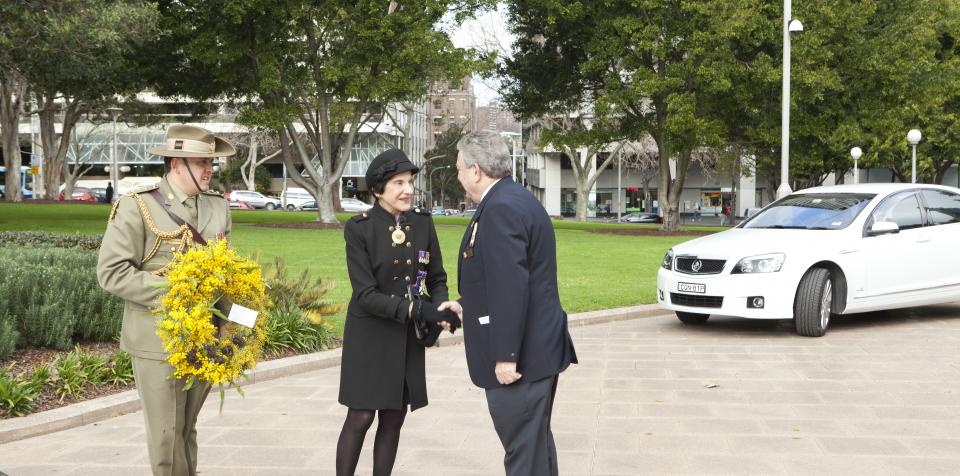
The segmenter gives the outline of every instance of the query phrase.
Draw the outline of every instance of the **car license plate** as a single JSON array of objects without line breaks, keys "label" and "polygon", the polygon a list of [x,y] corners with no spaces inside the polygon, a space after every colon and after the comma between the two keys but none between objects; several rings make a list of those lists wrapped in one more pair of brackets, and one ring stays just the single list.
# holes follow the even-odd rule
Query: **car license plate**
[{"label": "car license plate", "polygon": [[678,282],[678,292],[686,292],[702,294],[706,293],[705,284]]}]

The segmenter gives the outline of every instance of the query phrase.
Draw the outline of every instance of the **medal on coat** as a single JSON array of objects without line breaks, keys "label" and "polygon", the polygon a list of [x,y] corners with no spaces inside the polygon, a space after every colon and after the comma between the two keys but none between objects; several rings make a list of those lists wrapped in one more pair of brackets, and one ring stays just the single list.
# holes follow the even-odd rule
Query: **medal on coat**
[{"label": "medal on coat", "polygon": [[425,280],[427,276],[427,272],[423,270],[419,270],[417,273],[414,286],[413,287],[419,295],[423,295],[426,293]]},{"label": "medal on coat", "polygon": [[405,242],[406,237],[405,233],[398,227],[392,234],[391,236],[393,243],[397,244],[401,244]]},{"label": "medal on coat", "polygon": [[430,253],[427,251],[420,250],[419,252],[418,250],[418,262],[422,264],[429,264],[430,262]]}]

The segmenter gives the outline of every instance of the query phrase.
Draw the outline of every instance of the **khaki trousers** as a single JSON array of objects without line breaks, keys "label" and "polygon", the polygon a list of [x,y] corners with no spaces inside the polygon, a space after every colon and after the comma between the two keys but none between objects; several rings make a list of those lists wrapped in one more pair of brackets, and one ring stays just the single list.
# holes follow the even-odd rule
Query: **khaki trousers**
[{"label": "khaki trousers", "polygon": [[135,380],[144,415],[149,456],[153,475],[158,476],[193,476],[197,474],[197,440],[196,423],[197,417],[210,390],[210,384],[195,384],[189,391],[183,391],[183,381],[171,379],[173,368],[167,362],[136,357],[132,357]]}]

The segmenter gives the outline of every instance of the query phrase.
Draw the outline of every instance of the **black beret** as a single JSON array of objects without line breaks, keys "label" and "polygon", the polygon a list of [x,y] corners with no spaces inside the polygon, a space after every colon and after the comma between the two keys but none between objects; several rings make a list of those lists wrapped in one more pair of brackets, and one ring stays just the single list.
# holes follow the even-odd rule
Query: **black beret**
[{"label": "black beret", "polygon": [[388,149],[377,156],[372,160],[365,174],[366,182],[368,189],[373,189],[375,185],[386,182],[393,176],[403,172],[410,171],[414,174],[419,173],[419,168],[411,162],[401,150],[397,149]]}]

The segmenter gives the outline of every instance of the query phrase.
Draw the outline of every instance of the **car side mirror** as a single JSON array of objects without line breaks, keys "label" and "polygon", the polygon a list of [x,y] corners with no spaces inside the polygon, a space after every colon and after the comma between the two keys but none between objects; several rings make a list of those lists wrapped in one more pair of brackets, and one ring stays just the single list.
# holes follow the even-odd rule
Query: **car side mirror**
[{"label": "car side mirror", "polygon": [[875,223],[870,227],[869,236],[875,236],[887,234],[895,234],[900,231],[899,227],[896,223],[892,222],[884,221],[880,221]]}]

